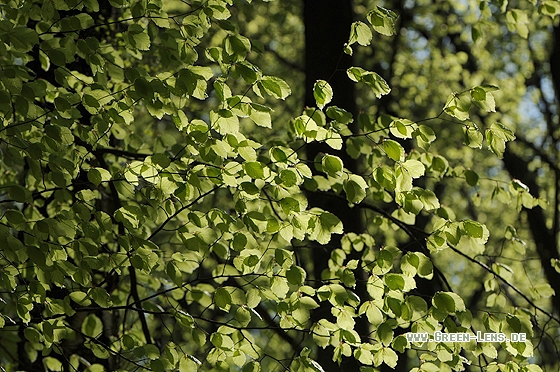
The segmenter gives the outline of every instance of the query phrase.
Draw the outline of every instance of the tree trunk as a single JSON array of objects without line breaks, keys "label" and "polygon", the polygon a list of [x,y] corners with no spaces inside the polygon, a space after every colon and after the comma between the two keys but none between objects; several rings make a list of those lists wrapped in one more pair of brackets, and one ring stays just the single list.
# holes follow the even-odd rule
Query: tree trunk
[{"label": "tree trunk", "polygon": [[[335,93],[331,104],[342,108],[356,115],[356,108],[353,82],[347,76],[345,70],[352,66],[352,57],[343,53],[344,44],[348,41],[351,24],[353,20],[352,4],[351,0],[304,0],[305,48],[305,105],[309,107],[317,106],[312,92],[314,84],[319,78],[328,81]],[[350,207],[345,200],[321,195],[320,193],[309,193],[308,198],[311,207],[318,207],[336,214],[341,220],[344,226],[344,231],[360,233],[364,230],[359,213]],[[353,358],[345,358],[340,366],[332,360],[333,350],[331,346],[324,349],[319,348],[315,358],[326,371],[358,371],[360,364]],[[328,267],[328,261],[332,247],[340,247],[340,236],[333,236],[332,242],[328,246],[314,246],[313,251],[314,278],[320,280],[322,271]],[[347,155],[345,150],[335,151],[321,143],[313,143],[308,145],[306,151],[307,159],[311,161],[321,152],[335,154],[342,159],[346,168],[352,171],[356,170],[356,162]],[[314,312],[312,319],[316,321],[322,318],[333,318],[330,312],[331,304],[324,304]],[[363,339],[368,334],[369,326],[366,319],[357,318],[356,328]],[[365,298],[365,289],[358,286],[355,290],[360,298]],[[358,272],[357,279],[361,279]]]}]

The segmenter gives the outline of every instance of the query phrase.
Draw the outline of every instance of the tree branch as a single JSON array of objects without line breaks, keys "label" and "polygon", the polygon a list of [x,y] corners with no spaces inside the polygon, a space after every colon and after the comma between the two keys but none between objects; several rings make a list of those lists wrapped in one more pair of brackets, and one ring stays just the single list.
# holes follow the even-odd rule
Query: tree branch
[{"label": "tree branch", "polygon": [[448,244],[448,245],[453,251],[462,256],[468,260],[478,265],[499,279],[518,294],[524,299],[534,308],[538,310],[542,313],[553,319],[560,324],[560,318],[555,317],[553,314],[540,307],[536,304],[530,299],[520,290],[512,284],[507,281],[507,280],[497,273],[484,263],[473,258],[462,252],[458,249]]},{"label": "tree branch", "polygon": [[153,233],[149,236],[147,240],[150,240],[162,230],[165,226],[168,223],[180,213],[189,208],[203,198],[208,195],[219,189],[222,186],[218,185],[204,193],[201,194],[195,199],[190,203],[184,206],[179,209],[172,215],[167,218]]},{"label": "tree branch", "polygon": [[[141,307],[141,301],[137,289],[137,281],[135,269],[131,264],[129,267],[130,278],[131,284],[131,294],[135,302]],[[146,340],[147,344],[152,344],[151,336],[147,322],[145,317],[142,312],[139,316],[143,333]]]}]

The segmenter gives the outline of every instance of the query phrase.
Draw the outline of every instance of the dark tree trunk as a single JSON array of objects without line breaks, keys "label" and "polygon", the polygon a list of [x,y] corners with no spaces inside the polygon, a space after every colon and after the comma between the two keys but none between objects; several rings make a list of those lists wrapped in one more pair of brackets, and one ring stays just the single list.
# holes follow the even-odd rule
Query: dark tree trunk
[{"label": "dark tree trunk", "polygon": [[[351,24],[353,20],[352,2],[348,0],[304,0],[305,48],[305,105],[311,107],[316,105],[313,95],[313,86],[317,79],[327,80],[334,90],[333,104],[356,115],[356,108],[353,82],[346,76],[346,69],[352,66],[352,57],[343,53],[343,46],[348,41]],[[363,229],[361,218],[357,210],[350,208],[345,200],[321,195],[320,193],[311,193],[308,197],[310,207],[318,207],[336,214],[341,220],[344,226],[344,231],[361,233]],[[332,346],[325,349],[319,348],[316,356],[317,360],[326,371],[358,371],[360,364],[353,358],[345,358],[340,366],[332,361],[333,351]],[[334,236],[329,246],[315,246],[313,252],[314,278],[320,280],[322,271],[328,267],[328,261],[332,247],[340,247],[340,236]],[[343,161],[346,168],[353,171],[357,169],[355,161],[346,154],[345,150],[335,151],[323,144],[313,143],[308,146],[306,151],[307,159],[312,161],[318,153],[330,153],[339,156]],[[369,327],[367,319],[357,318],[356,328],[364,341],[367,336]],[[330,305],[324,305],[315,311],[313,315],[313,321],[323,318],[332,318],[330,311]],[[355,290],[362,299],[365,294],[365,288],[357,287]],[[358,273],[357,278],[360,283],[360,278]]]},{"label": "dark tree trunk", "polygon": [[[547,228],[545,211],[539,207],[531,209],[525,209],[529,226],[534,243],[542,265],[545,276],[548,282],[558,295],[560,292],[560,274],[551,266],[551,259],[560,259],[557,249],[557,242],[554,237],[551,229]],[[512,177],[518,179],[529,187],[530,192],[534,197],[538,197],[540,188],[538,186],[536,180],[536,173],[529,171],[529,165],[527,161],[508,148],[504,154],[504,165]],[[556,312],[560,310],[560,296],[553,296],[552,301]]]},{"label": "dark tree trunk", "polygon": [[[531,209],[525,209],[529,226],[541,263],[545,277],[557,295],[551,298],[555,313],[560,312],[560,274],[551,266],[551,259],[559,259],[558,246],[559,203],[560,187],[559,181],[560,177],[558,167],[553,167],[554,175],[554,198],[551,202],[553,221],[551,228],[547,228],[547,217],[544,210],[539,207]],[[504,166],[513,178],[518,179],[529,187],[531,193],[534,197],[538,197],[540,192],[536,171],[529,171],[529,161],[508,146],[504,155]],[[560,107],[560,26],[555,26],[553,33],[553,45],[549,60],[551,76],[556,94],[556,105]],[[557,127],[556,123],[548,122],[549,133],[551,128]],[[558,144],[558,138],[550,138],[554,143]],[[558,152],[554,158],[558,156]]]}]

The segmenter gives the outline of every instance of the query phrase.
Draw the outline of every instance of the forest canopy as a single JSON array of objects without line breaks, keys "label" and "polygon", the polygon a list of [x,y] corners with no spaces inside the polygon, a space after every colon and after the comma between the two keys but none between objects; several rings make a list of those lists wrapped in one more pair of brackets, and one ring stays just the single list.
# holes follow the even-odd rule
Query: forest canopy
[{"label": "forest canopy", "polygon": [[559,1],[493,0],[436,1],[426,0],[345,1],[335,0],[0,0],[0,370],[5,371],[451,371],[526,372],[559,370],[560,281],[559,231],[560,223],[560,50]]}]

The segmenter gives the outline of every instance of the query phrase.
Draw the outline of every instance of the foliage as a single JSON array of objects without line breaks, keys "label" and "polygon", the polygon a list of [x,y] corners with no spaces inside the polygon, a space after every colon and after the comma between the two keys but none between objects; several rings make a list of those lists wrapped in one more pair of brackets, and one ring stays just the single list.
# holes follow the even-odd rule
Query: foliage
[{"label": "foliage", "polygon": [[[129,370],[178,371],[265,370],[322,371],[321,361],[313,359],[317,348],[329,348],[336,363],[352,357],[368,372],[383,365],[395,368],[399,359],[410,357],[410,371],[463,370],[473,363],[488,371],[541,371],[532,356],[543,330],[532,325],[559,321],[548,304],[536,300],[555,294],[546,277],[528,288],[515,282],[510,268],[499,261],[487,262],[475,257],[486,253],[496,232],[518,249],[524,244],[513,225],[494,232],[496,212],[483,223],[443,198],[458,200],[456,191],[440,197],[434,185],[449,182],[448,190],[490,190],[487,199],[515,212],[546,205],[543,198],[534,198],[522,180],[490,175],[516,134],[508,121],[490,120],[500,108],[500,84],[482,76],[464,78],[470,83],[434,100],[418,92],[425,109],[394,107],[383,112],[381,104],[397,90],[411,88],[404,71],[401,84],[367,66],[358,50],[399,34],[399,12],[375,5],[352,25],[344,53],[355,54],[356,64],[345,71],[356,84],[364,110],[359,115],[330,104],[337,93],[326,79],[317,81],[312,89],[317,106],[282,113],[296,83],[263,62],[267,52],[243,13],[272,11],[276,4],[215,0],[175,2],[129,0],[3,1],[0,25],[1,90],[0,268],[0,362],[5,370]],[[479,19],[471,25],[472,42],[481,44],[492,27],[527,38],[535,19],[555,18],[560,11],[556,1],[540,1],[539,5],[477,2]],[[459,256],[491,276],[484,283],[487,300],[482,312],[465,301],[474,291],[454,290],[436,263],[456,260]],[[405,332],[481,332],[527,333],[525,342],[479,343],[409,342]],[[308,205],[308,196],[319,193],[328,201],[342,201],[361,213],[375,213],[362,233],[346,233],[336,212]],[[328,247],[328,268],[316,278],[309,252],[312,242]],[[448,284],[428,299],[416,291],[423,281],[436,279]],[[330,151],[306,160],[304,149],[311,143],[325,143]],[[356,318],[367,318],[369,330],[356,329]],[[342,151],[360,165],[351,172]],[[485,203],[469,206],[489,215]],[[391,53],[388,45],[379,45],[380,56]],[[462,56],[439,57],[451,65]],[[470,8],[456,13],[470,20]],[[421,229],[415,225],[421,218],[430,219]],[[459,130],[436,127],[442,121]],[[316,314],[326,304],[331,314]],[[411,49],[419,47],[410,36]],[[411,62],[410,70],[423,69]]]}]

